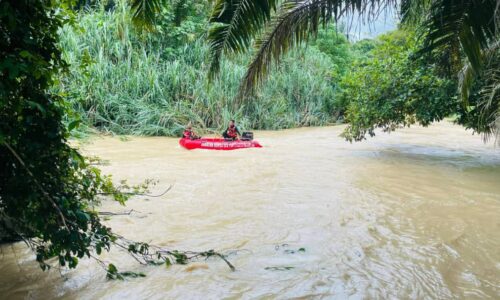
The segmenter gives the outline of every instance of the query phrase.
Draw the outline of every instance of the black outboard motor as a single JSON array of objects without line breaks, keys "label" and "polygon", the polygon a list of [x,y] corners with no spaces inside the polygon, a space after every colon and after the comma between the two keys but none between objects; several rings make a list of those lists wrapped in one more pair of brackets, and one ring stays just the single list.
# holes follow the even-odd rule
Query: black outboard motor
[{"label": "black outboard motor", "polygon": [[241,140],[246,141],[252,141],[253,139],[253,132],[243,132],[241,138]]}]

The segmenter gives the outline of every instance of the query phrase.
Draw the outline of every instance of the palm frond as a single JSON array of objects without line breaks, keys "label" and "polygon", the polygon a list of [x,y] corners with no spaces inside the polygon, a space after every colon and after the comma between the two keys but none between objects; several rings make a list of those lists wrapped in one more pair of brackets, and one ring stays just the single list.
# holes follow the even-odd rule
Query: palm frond
[{"label": "palm frond", "polygon": [[[459,76],[459,91],[466,113],[476,113],[477,115],[475,127],[483,134],[485,141],[492,137],[496,138],[497,142],[500,142],[500,39],[485,50],[483,50],[484,64],[479,73],[474,70],[469,61],[464,67]],[[471,97],[473,103],[471,107],[469,104]]]},{"label": "palm frond", "polygon": [[165,0],[131,0],[131,5],[133,16],[133,20],[134,24],[140,27],[148,27],[155,23],[156,16],[160,11],[162,6],[165,4]]},{"label": "palm frond", "polygon": [[480,107],[481,105],[481,121],[486,123],[488,130],[485,135],[485,139],[488,139],[492,135],[500,146],[500,39],[485,51],[485,66],[483,71],[482,78],[486,84],[482,88],[480,92],[481,96]]},{"label": "palm frond", "polygon": [[218,0],[215,4],[210,20],[214,25],[209,31],[208,37],[210,44],[212,59],[209,74],[212,79],[218,73],[220,64],[220,60],[224,52],[232,51],[233,52],[240,52],[248,48],[251,40],[271,18],[271,14],[276,8],[276,4],[279,0]]},{"label": "palm frond", "polygon": [[499,35],[500,33],[500,1],[497,1],[497,2],[494,14],[495,16],[495,22],[496,34]]},{"label": "palm frond", "polygon": [[[459,75],[459,91],[464,105],[468,105],[468,99],[474,83],[474,81],[479,75],[470,62],[467,62],[464,66]],[[495,78],[497,75],[500,76],[491,66],[494,66],[496,61],[498,58],[498,53],[500,50],[500,38],[496,38],[498,39],[490,45],[487,49],[483,50],[482,54],[481,54],[484,59],[486,65],[484,69],[481,70],[483,74],[491,75],[488,77]]]},{"label": "palm frond", "polygon": [[421,24],[427,16],[432,2],[432,0],[422,0],[418,1],[412,0],[402,0],[400,6],[401,24],[406,25],[413,26]]},{"label": "palm frond", "polygon": [[301,43],[316,35],[320,26],[325,26],[327,23],[338,20],[339,17],[347,15],[348,13],[357,12],[362,16],[369,20],[377,17],[383,7],[390,5],[396,5],[398,1],[386,0],[352,0],[348,1],[336,0],[316,0],[296,1],[290,0],[284,2],[280,7],[278,14],[274,17],[268,29],[261,38],[256,41],[255,45],[257,49],[256,53],[248,69],[240,88],[240,97],[245,95],[251,92],[255,86],[261,82],[267,73],[273,62],[279,62],[279,59],[293,46]]},{"label": "palm frond", "polygon": [[470,63],[466,63],[458,75],[459,82],[458,83],[458,88],[460,96],[462,100],[463,106],[466,108],[469,104],[469,96],[473,86],[475,77],[475,73]]},{"label": "palm frond", "polygon": [[[427,29],[425,41],[425,46],[421,52],[429,52],[440,47],[452,44],[458,40],[474,72],[479,72],[482,66],[483,62],[482,50],[488,47],[489,44],[495,37],[497,29],[495,23],[495,18],[496,0],[433,0],[428,10],[428,15],[425,21],[422,22],[422,27]],[[407,0],[402,3],[408,6],[408,4],[418,0]],[[409,16],[402,15],[404,20],[409,18]],[[403,11],[405,13],[410,14],[411,10]]]},{"label": "palm frond", "polygon": [[188,5],[187,0],[178,0],[173,3],[173,8],[174,18],[173,23],[174,21],[175,26],[180,26],[183,20],[187,18],[188,10]]}]

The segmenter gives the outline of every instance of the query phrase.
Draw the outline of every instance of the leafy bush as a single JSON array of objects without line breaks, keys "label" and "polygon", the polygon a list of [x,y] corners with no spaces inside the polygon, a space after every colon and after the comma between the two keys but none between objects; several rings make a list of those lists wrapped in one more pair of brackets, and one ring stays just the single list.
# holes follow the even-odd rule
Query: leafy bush
[{"label": "leafy bush", "polygon": [[[113,185],[110,177],[104,175],[86,159],[67,143],[70,131],[79,125],[79,121],[73,121],[66,127],[63,120],[67,118],[68,107],[63,97],[50,91],[59,72],[67,70],[67,66],[57,45],[58,31],[68,19],[62,2],[15,0],[0,2],[0,111],[0,234],[22,239],[36,254],[36,259],[44,271],[56,263],[74,269],[82,257],[95,258],[105,270],[109,279],[144,276],[140,273],[121,272],[112,264],[107,265],[95,256],[114,245],[126,251],[140,263],[171,266],[172,262],[183,263],[201,257],[220,257],[233,271],[233,267],[223,255],[213,250],[201,252],[189,252],[170,250],[139,242],[131,241],[114,233],[102,223],[93,207],[105,196],[111,197],[123,204],[131,195],[145,192],[151,182],[147,180],[143,185],[129,186],[123,181],[119,186]],[[5,236],[0,236],[2,242]]]},{"label": "leafy bush", "polygon": [[55,75],[66,68],[56,44],[58,36],[57,31],[66,20],[63,14],[45,1],[9,1],[1,3],[0,26],[0,115],[0,226],[2,230],[25,240],[36,252],[36,258],[43,270],[48,267],[46,260],[57,256],[61,265],[76,266],[79,258],[90,255],[97,247],[108,248],[114,237],[110,230],[102,224],[90,205],[96,202],[100,193],[111,193],[117,195],[117,199],[124,200],[123,195],[114,188],[109,177],[103,176],[72,148],[67,143],[69,131],[76,126],[77,122],[66,128],[62,121],[66,107],[62,97],[48,91],[54,82]]},{"label": "leafy bush", "polygon": [[397,31],[378,37],[378,42],[373,49],[369,51],[367,58],[362,58],[354,62],[350,70],[345,75],[340,84],[342,88],[339,101],[345,103],[347,108],[345,117],[349,125],[344,133],[345,138],[350,141],[364,139],[368,135],[373,136],[375,128],[381,128],[385,131],[391,131],[401,126],[408,126],[417,122],[424,126],[428,126],[431,122],[438,121],[451,114],[461,110],[459,102],[456,96],[456,82],[440,76],[432,63],[432,58],[428,57],[424,60],[415,56],[418,44],[416,37],[410,33],[402,31]]}]

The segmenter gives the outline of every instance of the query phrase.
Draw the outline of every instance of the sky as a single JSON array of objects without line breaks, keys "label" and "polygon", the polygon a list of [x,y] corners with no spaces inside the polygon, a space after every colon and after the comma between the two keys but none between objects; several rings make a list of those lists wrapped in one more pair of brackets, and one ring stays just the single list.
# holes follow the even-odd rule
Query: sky
[{"label": "sky", "polygon": [[380,12],[380,13],[376,19],[368,24],[360,19],[358,14],[354,14],[353,17],[349,16],[341,19],[339,22],[341,25],[345,26],[347,35],[351,41],[355,41],[367,38],[373,38],[384,33],[397,29],[397,26],[399,22],[399,18],[396,10],[392,8],[387,8]]}]

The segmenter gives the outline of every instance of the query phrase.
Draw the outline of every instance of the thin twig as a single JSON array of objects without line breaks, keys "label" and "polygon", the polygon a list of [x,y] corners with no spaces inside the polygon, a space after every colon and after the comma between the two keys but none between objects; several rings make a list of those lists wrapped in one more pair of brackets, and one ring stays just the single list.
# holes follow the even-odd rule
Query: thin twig
[{"label": "thin twig", "polygon": [[99,215],[110,216],[128,215],[131,215],[132,212],[136,212],[140,213],[140,212],[133,209],[129,210],[131,211],[120,213],[114,213],[112,212],[102,211],[98,213]]},{"label": "thin twig", "polygon": [[219,253],[215,252],[215,256],[216,255],[219,257],[228,265],[231,270],[231,271],[235,271],[236,269],[226,258],[225,256]]},{"label": "thin twig", "polygon": [[164,195],[170,191],[172,189],[173,185],[170,185],[165,191],[159,194],[155,195],[141,193],[127,192],[122,192],[118,191],[110,193],[97,193],[100,195],[114,195],[119,193],[120,194],[131,195],[147,197],[160,197]]}]

